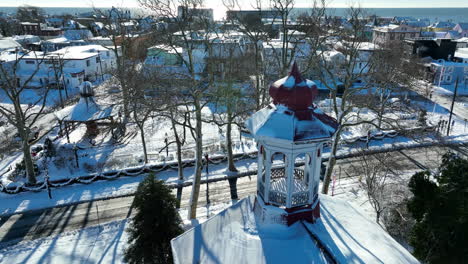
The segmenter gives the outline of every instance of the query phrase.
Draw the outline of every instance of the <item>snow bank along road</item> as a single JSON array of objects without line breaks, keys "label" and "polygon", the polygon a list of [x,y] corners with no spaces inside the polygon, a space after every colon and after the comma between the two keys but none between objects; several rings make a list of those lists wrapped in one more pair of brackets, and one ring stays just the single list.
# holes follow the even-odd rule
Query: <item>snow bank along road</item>
[{"label": "snow bank along road", "polygon": [[[37,210],[7,216],[0,219],[0,248],[7,245],[15,244],[20,241],[34,239],[46,236],[56,235],[65,232],[123,219],[130,217],[133,213],[132,208],[133,196],[122,197],[81,203],[53,208]],[[406,171],[415,171],[423,169],[435,169],[438,165],[442,154],[449,149],[445,147],[427,147],[415,149],[390,152],[398,166]],[[337,160],[337,173],[342,172],[339,176],[343,180],[334,192],[336,196],[345,195],[350,192],[352,188],[356,188],[355,180],[346,184],[346,178],[358,176],[344,173],[351,171],[353,167],[359,164],[359,158],[354,157]],[[209,197],[212,204],[230,201],[229,185],[227,181],[210,182],[209,191]],[[243,198],[256,192],[256,176],[238,178],[237,186],[239,198]],[[188,206],[191,188],[183,188],[181,207],[184,208]],[[206,184],[202,184],[199,202],[200,206],[206,206]],[[468,158],[468,147],[463,146],[458,148],[458,152]]]}]

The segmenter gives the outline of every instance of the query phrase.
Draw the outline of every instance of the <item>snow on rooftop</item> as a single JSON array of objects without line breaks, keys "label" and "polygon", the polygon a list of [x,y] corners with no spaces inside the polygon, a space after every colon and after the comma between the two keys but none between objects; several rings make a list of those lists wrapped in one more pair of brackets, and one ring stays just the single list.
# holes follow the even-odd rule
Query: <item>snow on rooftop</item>
[{"label": "snow on rooftop", "polygon": [[309,231],[316,235],[338,263],[419,263],[415,258],[384,231],[381,227],[364,217],[360,212],[347,202],[336,198],[328,197],[321,195],[322,217],[314,224],[297,222],[289,227],[282,225],[264,225],[257,221],[253,210],[254,196],[247,197],[203,223],[175,238],[171,242],[175,263],[267,263],[271,264],[280,263],[326,263],[325,257],[308,233]]},{"label": "snow on rooftop", "polygon": [[3,39],[0,39],[0,50],[5,50],[15,48],[19,48],[22,46],[19,43],[12,39],[8,39],[7,38]]},{"label": "snow on rooftop", "polygon": [[[289,227],[283,226],[259,226],[253,212],[254,198],[251,196],[246,198],[203,223],[193,228],[171,241],[175,264],[189,263],[259,263],[310,263],[325,262],[325,259],[318,248],[314,247],[313,241],[299,222]],[[311,245],[305,250],[304,245]]]},{"label": "snow on rooftop", "polygon": [[328,125],[314,115],[321,115],[322,113],[316,108],[308,113],[308,119],[304,120],[299,120],[287,107],[280,105],[271,105],[257,112],[246,121],[246,126],[253,135],[260,138],[265,137],[270,138],[281,139],[291,141],[302,141],[329,138],[335,133],[336,129]]},{"label": "snow on rooftop", "polygon": [[333,254],[338,263],[384,263],[401,264],[419,263],[419,261],[414,257],[377,224],[364,216],[360,211],[346,201],[325,195],[320,195],[321,207],[321,219],[314,224],[306,223],[306,227],[319,238]]}]

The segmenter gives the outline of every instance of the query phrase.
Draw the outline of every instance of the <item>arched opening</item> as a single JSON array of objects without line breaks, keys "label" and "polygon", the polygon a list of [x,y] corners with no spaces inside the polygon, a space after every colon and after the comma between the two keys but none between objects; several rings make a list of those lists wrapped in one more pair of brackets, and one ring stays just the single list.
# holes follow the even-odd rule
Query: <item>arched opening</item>
[{"label": "arched opening", "polygon": [[287,167],[287,158],[285,154],[280,152],[275,152],[271,157],[271,166],[272,164],[270,179],[269,202],[278,205],[286,205],[287,189],[287,177],[286,173]]},{"label": "arched opening", "polygon": [[291,199],[291,206],[301,206],[307,204],[309,200],[309,196],[310,170],[311,159],[310,155],[305,153],[301,153],[295,157],[292,185],[291,190],[292,190]]},{"label": "arched opening", "polygon": [[294,179],[293,192],[301,191],[305,191],[306,190],[308,185],[309,173],[308,171],[310,159],[310,155],[303,153],[296,156],[294,164],[294,172],[293,170]]}]

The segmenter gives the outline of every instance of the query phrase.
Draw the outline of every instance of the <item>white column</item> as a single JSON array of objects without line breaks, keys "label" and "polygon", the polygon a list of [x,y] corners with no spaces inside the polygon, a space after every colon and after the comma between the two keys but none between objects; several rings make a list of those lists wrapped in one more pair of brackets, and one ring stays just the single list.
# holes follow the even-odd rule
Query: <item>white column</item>
[{"label": "white column", "polygon": [[272,163],[271,156],[271,151],[267,150],[265,146],[264,147],[265,154],[266,159],[265,166],[265,189],[265,194],[264,201],[265,203],[269,203],[270,181],[271,175],[271,165],[272,167],[271,161]]},{"label": "white column", "polygon": [[288,153],[286,156],[287,161],[285,170],[286,176],[287,185],[286,202],[286,207],[289,208],[291,207],[292,201],[293,184],[294,172],[294,161],[295,157],[293,153]]},{"label": "white column", "polygon": [[314,190],[316,184],[318,184],[317,179],[316,181],[317,177],[319,180],[319,175],[316,175],[316,170],[317,162],[316,164],[317,154],[317,148],[315,148],[309,153],[310,157],[310,166],[308,167],[309,171],[308,170],[309,176],[309,184],[308,188],[309,194],[309,201],[308,199],[309,205],[313,200],[313,196],[315,195]]},{"label": "white column", "polygon": [[[323,144],[319,144],[316,149],[315,154],[315,159],[316,157],[315,164],[315,171],[314,176],[315,174],[314,180],[315,185],[319,186],[320,178],[321,163],[323,152]],[[317,154],[319,150],[320,152],[320,157],[317,157]],[[317,193],[313,193],[314,195]]]},{"label": "white column", "polygon": [[[259,187],[261,183],[265,187],[263,183],[262,182],[263,161],[263,154],[261,153],[262,145],[260,144],[258,144],[257,165],[257,191],[260,191]],[[265,193],[261,193],[262,197],[266,194]],[[265,151],[264,149],[263,147],[263,151]]]}]

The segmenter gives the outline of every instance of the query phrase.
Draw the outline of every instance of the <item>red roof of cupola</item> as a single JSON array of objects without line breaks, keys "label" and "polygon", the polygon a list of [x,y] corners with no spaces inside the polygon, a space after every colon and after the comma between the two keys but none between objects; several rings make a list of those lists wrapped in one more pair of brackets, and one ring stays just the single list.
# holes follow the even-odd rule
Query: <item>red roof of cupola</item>
[{"label": "red roof of cupola", "polygon": [[309,80],[304,79],[301,74],[295,61],[289,74],[289,75],[275,82],[271,85],[269,89],[269,93],[273,100],[274,105],[281,104],[286,106],[292,110],[305,110],[312,106],[313,101],[318,93],[315,83]]}]

